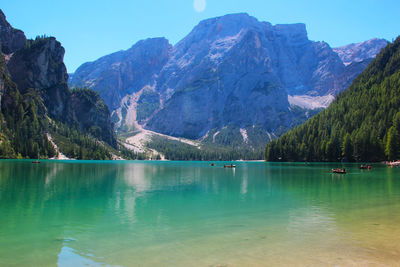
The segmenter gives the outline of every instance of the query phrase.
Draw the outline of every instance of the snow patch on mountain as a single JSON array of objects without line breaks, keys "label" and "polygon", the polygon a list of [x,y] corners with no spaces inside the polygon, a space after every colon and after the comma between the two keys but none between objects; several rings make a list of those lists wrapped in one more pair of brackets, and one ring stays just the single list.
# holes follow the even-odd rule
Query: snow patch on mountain
[{"label": "snow patch on mountain", "polygon": [[221,131],[217,131],[217,132],[213,134],[213,138],[212,139],[213,141],[211,142],[215,143],[215,139],[216,137],[220,132]]},{"label": "snow patch on mountain", "polygon": [[385,47],[389,43],[383,39],[374,38],[367,41],[359,43],[354,43],[340,47],[334,48],[333,51],[337,53],[340,58],[346,66],[354,62],[360,62],[364,60],[369,58],[373,58],[379,53],[381,49]]},{"label": "snow patch on mountain", "polygon": [[228,52],[238,41],[241,38],[242,32],[241,30],[239,33],[233,36],[229,36],[225,38],[219,39],[213,42],[211,45],[208,56],[211,60],[217,63],[219,59],[223,58],[223,57],[227,51]]},{"label": "snow patch on mountain", "polygon": [[324,108],[328,107],[330,103],[334,100],[334,96],[330,94],[323,96],[319,96],[299,95],[288,95],[288,100],[291,106],[298,106],[302,108],[309,109],[313,109]]},{"label": "snow patch on mountain", "polygon": [[240,128],[240,132],[243,138],[243,142],[245,143],[248,143],[248,137],[247,130],[245,129]]}]

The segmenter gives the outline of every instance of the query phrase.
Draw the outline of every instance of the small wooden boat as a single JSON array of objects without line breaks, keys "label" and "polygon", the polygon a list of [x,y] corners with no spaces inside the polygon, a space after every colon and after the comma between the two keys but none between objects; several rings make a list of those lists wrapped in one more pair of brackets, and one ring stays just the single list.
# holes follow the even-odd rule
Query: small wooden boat
[{"label": "small wooden boat", "polygon": [[336,169],[332,169],[332,173],[345,174],[346,174],[346,172],[345,168],[342,169],[338,168]]},{"label": "small wooden boat", "polygon": [[37,161],[32,161],[32,163],[40,163],[40,161],[36,160]]},{"label": "small wooden boat", "polygon": [[211,163],[210,166],[215,166],[215,164],[213,163]]},{"label": "small wooden boat", "polygon": [[386,162],[386,165],[392,167],[399,167],[400,165],[400,160],[396,161]]},{"label": "small wooden boat", "polygon": [[370,165],[362,165],[361,164],[360,169],[365,169],[369,170],[373,167]]},{"label": "small wooden boat", "polygon": [[234,168],[237,166],[235,165],[232,164],[228,165],[224,165],[224,168]]}]

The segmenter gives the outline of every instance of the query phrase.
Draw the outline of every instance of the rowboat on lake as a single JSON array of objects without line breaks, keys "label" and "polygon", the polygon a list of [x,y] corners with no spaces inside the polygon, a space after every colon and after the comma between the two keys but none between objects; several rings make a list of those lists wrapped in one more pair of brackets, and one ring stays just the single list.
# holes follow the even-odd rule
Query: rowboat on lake
[{"label": "rowboat on lake", "polygon": [[232,164],[228,165],[224,165],[224,168],[234,168],[237,166],[235,165]]},{"label": "rowboat on lake", "polygon": [[373,167],[370,165],[362,165],[361,164],[360,169],[365,169],[369,170]]},{"label": "rowboat on lake", "polygon": [[386,165],[392,167],[399,167],[400,165],[400,160],[396,161],[386,162]]},{"label": "rowboat on lake", "polygon": [[346,174],[346,172],[345,168],[342,169],[338,168],[336,169],[332,169],[332,173],[345,174]]}]

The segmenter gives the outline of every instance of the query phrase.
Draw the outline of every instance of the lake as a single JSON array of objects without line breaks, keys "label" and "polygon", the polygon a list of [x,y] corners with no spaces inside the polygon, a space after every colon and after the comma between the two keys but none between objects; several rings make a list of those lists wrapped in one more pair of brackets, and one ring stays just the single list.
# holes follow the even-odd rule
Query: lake
[{"label": "lake", "polygon": [[[399,265],[400,259],[400,169],[377,164],[369,171],[358,169],[359,164],[326,164],[238,162],[236,169],[225,169],[220,161],[213,166],[208,162],[114,161],[43,161],[39,164],[33,164],[28,160],[1,160],[0,165],[0,266],[246,266],[364,266]],[[344,166],[348,170],[347,174],[330,174],[329,169]]]}]

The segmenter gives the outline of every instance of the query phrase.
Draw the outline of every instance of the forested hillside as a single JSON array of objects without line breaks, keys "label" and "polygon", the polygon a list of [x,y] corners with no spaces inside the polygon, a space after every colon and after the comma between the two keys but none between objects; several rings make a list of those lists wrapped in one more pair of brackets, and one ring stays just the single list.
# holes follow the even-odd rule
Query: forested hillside
[{"label": "forested hillside", "polygon": [[293,129],[267,145],[265,152],[265,160],[271,161],[377,161],[400,159],[400,36],[394,42],[383,49],[358,78],[356,78],[350,87],[338,96],[334,102],[328,108],[309,120],[304,124]]},{"label": "forested hillside", "polygon": [[262,159],[263,155],[263,149],[251,149],[244,147],[236,147],[220,146],[210,145],[206,143],[202,144],[201,148],[190,145],[180,142],[154,136],[149,144],[148,142],[148,147],[157,151],[164,155],[165,159],[172,160],[204,160],[206,161],[211,160],[213,161],[222,160],[226,161],[231,160],[258,160]]}]

